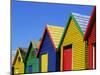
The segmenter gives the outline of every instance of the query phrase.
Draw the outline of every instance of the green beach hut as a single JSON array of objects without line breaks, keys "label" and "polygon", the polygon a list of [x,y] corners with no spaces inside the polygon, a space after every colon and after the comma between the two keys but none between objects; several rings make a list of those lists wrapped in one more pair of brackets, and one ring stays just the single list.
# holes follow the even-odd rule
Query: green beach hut
[{"label": "green beach hut", "polygon": [[31,73],[29,74],[39,72],[39,59],[35,56],[37,55],[39,42],[38,41],[34,41],[34,40],[30,42],[27,54],[26,53],[25,64],[25,73]]}]

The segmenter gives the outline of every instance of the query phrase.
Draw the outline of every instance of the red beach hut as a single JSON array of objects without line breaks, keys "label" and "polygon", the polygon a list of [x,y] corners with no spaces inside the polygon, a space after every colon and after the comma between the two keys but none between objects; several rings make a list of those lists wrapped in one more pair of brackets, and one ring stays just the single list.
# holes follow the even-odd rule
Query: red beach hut
[{"label": "red beach hut", "polygon": [[87,41],[88,47],[88,69],[96,69],[96,5],[94,8],[89,22],[84,36],[84,40]]}]

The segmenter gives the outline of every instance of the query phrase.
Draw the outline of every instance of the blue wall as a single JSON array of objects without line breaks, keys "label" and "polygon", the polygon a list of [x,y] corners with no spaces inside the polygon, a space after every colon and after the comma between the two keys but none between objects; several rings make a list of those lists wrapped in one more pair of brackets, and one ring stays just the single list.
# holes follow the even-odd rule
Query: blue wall
[{"label": "blue wall", "polygon": [[[47,53],[48,53],[48,72],[55,71],[56,71],[56,52],[55,48],[54,48],[49,36],[47,32],[46,33],[46,34],[44,38],[44,40],[40,49],[40,55]],[[45,62],[45,61],[44,60],[44,62]]]}]

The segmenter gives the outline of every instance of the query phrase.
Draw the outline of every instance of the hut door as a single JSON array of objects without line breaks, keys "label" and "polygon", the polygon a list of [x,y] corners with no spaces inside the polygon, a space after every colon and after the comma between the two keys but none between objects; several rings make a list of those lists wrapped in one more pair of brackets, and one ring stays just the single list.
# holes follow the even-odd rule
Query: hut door
[{"label": "hut door", "polygon": [[41,58],[41,62],[42,60],[41,65],[41,72],[47,72],[48,66],[48,54],[43,54]]},{"label": "hut door", "polygon": [[32,65],[29,65],[29,73],[32,73]]},{"label": "hut door", "polygon": [[93,45],[93,69],[97,68],[96,67],[96,47],[97,46]]},{"label": "hut door", "polygon": [[72,46],[66,46],[68,47],[64,47],[63,56],[63,71],[70,70],[72,70]]}]

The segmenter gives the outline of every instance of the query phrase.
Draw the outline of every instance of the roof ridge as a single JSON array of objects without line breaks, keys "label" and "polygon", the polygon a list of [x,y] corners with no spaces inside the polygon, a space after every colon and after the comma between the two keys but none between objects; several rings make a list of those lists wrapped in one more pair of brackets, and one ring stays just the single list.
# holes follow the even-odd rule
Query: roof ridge
[{"label": "roof ridge", "polygon": [[90,18],[90,16],[83,15],[76,13],[72,13],[72,15],[75,19],[79,25],[82,30],[83,33],[85,33],[86,29],[87,26]]},{"label": "roof ridge", "polygon": [[72,15],[82,16],[86,18],[86,17],[89,18],[91,17],[88,15],[78,13],[74,12],[72,12]]}]

